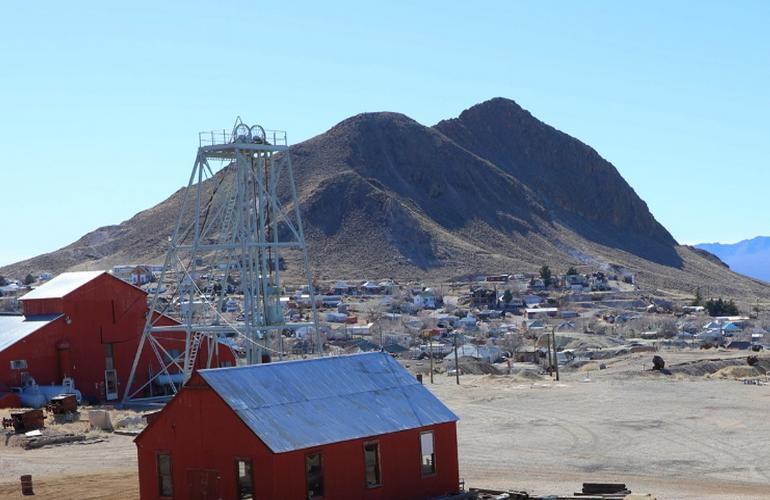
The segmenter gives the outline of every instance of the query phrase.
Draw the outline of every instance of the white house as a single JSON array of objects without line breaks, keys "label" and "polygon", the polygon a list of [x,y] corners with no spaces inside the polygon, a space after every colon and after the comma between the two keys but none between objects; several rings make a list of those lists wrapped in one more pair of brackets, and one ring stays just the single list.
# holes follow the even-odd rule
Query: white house
[{"label": "white house", "polygon": [[346,327],[347,331],[350,335],[361,336],[367,336],[371,335],[371,330],[374,323],[369,323],[365,325],[352,325]]},{"label": "white house", "polygon": [[[457,353],[458,357],[470,357],[492,363],[496,362],[502,358],[502,350],[495,346],[479,346],[472,344],[465,344],[457,348]],[[450,353],[444,358],[450,360],[454,358],[454,349],[452,349]]]},{"label": "white house", "polygon": [[435,309],[437,301],[435,293],[432,288],[426,288],[415,295],[413,301],[414,305],[422,308],[429,309]]},{"label": "white house", "polygon": [[544,307],[540,308],[526,308],[525,311],[527,319],[534,319],[538,318],[555,317],[558,313],[558,308],[552,307]]}]

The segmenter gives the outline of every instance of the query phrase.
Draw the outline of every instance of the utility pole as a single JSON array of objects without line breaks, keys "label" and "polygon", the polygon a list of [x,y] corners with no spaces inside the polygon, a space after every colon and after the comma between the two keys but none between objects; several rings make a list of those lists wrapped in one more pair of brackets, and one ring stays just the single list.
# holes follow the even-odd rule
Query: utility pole
[{"label": "utility pole", "polygon": [[559,381],[559,376],[558,359],[556,346],[555,335],[555,327],[552,327],[552,332],[551,336],[553,345],[553,365],[555,369],[556,379],[556,381]]},{"label": "utility pole", "polygon": [[458,385],[460,384],[459,373],[458,350],[457,341],[457,330],[455,330],[454,335],[454,350],[455,364],[456,384]]},{"label": "utility pole", "polygon": [[553,372],[553,363],[551,349],[551,339],[547,337],[547,356],[549,368],[552,376]]},{"label": "utility pole", "polygon": [[434,383],[434,379],[433,358],[433,346],[432,337],[429,336],[429,342],[430,364],[430,381],[432,385]]}]

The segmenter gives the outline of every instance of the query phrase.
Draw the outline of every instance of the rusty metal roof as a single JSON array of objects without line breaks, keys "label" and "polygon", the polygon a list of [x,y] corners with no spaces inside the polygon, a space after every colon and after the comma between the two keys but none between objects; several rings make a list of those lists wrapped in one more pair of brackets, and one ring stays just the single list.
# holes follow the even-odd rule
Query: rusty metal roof
[{"label": "rusty metal roof", "polygon": [[198,372],[264,443],[274,452],[279,453],[337,442],[395,432],[458,420],[457,416],[394,360],[390,355],[379,352],[227,368],[202,370]]},{"label": "rusty metal roof", "polygon": [[48,324],[62,316],[61,314],[55,314],[53,315],[27,316],[12,316],[0,315],[0,351],[3,350]]}]

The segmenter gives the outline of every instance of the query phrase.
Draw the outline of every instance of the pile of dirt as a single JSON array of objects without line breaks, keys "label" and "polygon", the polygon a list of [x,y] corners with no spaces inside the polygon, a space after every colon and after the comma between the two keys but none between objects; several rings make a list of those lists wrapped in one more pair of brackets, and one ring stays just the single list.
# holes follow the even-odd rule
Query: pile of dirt
[{"label": "pile of dirt", "polygon": [[615,337],[600,335],[588,335],[584,334],[572,335],[567,335],[561,334],[557,336],[557,346],[561,349],[577,351],[599,350],[618,347],[624,344],[623,340]]},{"label": "pile of dirt", "polygon": [[575,360],[560,366],[560,369],[564,371],[570,370],[581,371],[595,371],[600,369],[600,363],[594,361],[588,360]]},{"label": "pile of dirt", "polygon": [[[460,357],[458,360],[458,364],[461,374],[488,375],[486,374],[496,375],[500,375],[504,373],[501,369],[490,363],[485,361],[470,357]],[[452,363],[450,368],[454,369],[454,363]]]},{"label": "pile of dirt", "polygon": [[705,375],[706,378],[725,379],[732,379],[737,380],[752,379],[766,375],[765,374],[764,370],[761,370],[754,366],[744,365],[746,366],[730,366],[723,368],[712,374]]},{"label": "pile of dirt", "polygon": [[712,359],[679,364],[668,367],[671,374],[698,377],[714,374],[727,367],[748,367],[745,359],[741,358],[735,358],[733,359]]}]

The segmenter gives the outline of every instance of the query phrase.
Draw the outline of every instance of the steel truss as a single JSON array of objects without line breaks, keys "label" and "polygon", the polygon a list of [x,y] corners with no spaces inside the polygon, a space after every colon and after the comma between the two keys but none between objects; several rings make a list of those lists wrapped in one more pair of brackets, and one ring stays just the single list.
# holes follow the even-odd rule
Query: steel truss
[{"label": "steel truss", "polygon": [[[231,133],[225,131],[207,132],[199,134],[199,146],[187,188],[184,192],[174,232],[170,239],[164,266],[150,299],[150,308],[122,400],[123,404],[163,401],[172,397],[191,376],[203,345],[207,354],[205,367],[211,367],[214,356],[223,348],[244,348],[246,364],[260,363],[270,356],[284,357],[283,332],[304,327],[313,334],[314,352],[321,354],[322,349],[315,298],[290,155],[285,132],[266,131],[259,126],[248,127],[238,118]],[[283,254],[299,251],[310,296],[311,315],[308,322],[286,323],[280,302]],[[241,313],[235,321],[222,312],[234,298],[242,298]],[[137,370],[144,355],[158,366],[141,382]],[[215,173],[210,164],[214,160],[227,166]],[[175,341],[185,348],[177,350],[168,347]],[[179,322],[169,327],[169,317]],[[160,387],[162,394],[154,394]]]}]

